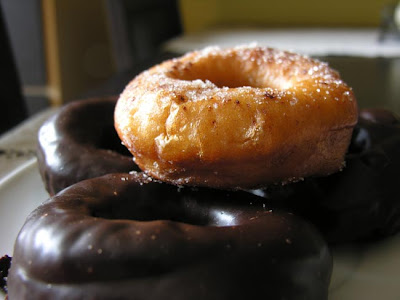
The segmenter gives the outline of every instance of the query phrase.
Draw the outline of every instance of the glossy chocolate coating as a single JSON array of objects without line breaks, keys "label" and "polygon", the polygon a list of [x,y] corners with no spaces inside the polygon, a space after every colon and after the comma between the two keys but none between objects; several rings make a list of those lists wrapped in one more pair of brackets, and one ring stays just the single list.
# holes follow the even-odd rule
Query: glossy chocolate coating
[{"label": "glossy chocolate coating", "polygon": [[48,192],[53,195],[64,188],[82,180],[116,172],[128,172],[132,170],[139,170],[131,155],[122,144],[115,131],[113,113],[117,97],[106,97],[81,100],[70,103],[65,106],[55,115],[41,126],[38,136],[38,149],[37,153],[40,172]]},{"label": "glossy chocolate coating", "polygon": [[153,181],[141,173],[112,174],[78,183],[64,190],[36,209],[27,219],[16,241],[8,285],[10,299],[186,299],[313,299],[318,300],[327,299],[332,263],[329,249],[318,231],[309,223],[289,213],[272,210],[264,205],[264,199],[245,192],[231,192],[202,189],[181,188]]},{"label": "glossy chocolate coating", "polygon": [[322,178],[310,178],[297,183],[282,187],[272,187],[268,189],[255,191],[259,195],[266,197],[268,205],[276,205],[300,215],[312,221],[323,233],[330,243],[339,243],[355,241],[364,241],[378,239],[398,232],[400,228],[400,203],[399,198],[400,176],[400,123],[398,117],[386,110],[380,109],[368,109],[360,112],[359,121],[354,131],[351,143],[346,158],[346,166],[341,172]]}]

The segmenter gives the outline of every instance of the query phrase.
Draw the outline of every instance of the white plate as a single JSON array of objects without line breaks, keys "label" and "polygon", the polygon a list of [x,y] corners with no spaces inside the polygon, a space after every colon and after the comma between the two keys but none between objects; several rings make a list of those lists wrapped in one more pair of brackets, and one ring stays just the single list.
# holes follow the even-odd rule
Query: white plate
[{"label": "white plate", "polygon": [[[334,259],[334,267],[329,296],[329,300],[400,300],[400,234],[380,242],[375,243],[367,247],[351,246],[333,249]],[[2,231],[0,237],[0,256],[7,254],[12,255],[14,241],[27,215],[42,202],[48,198],[38,171],[36,159],[32,159],[21,166],[8,176],[0,181],[0,227]]]},{"label": "white plate", "polygon": [[0,257],[6,254],[11,255],[13,251],[13,245],[16,237],[28,214],[42,202],[49,197],[44,187],[38,171],[36,159],[32,158],[7,176],[0,180],[0,226],[1,230],[0,241]]}]

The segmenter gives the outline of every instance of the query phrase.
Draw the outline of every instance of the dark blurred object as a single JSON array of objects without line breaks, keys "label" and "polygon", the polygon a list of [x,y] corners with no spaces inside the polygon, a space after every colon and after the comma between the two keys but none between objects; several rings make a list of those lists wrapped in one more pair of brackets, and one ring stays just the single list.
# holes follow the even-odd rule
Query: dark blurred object
[{"label": "dark blurred object", "polygon": [[23,94],[28,115],[32,115],[37,112],[49,106],[49,102],[46,85],[47,85],[47,79],[43,41],[43,30],[42,9],[41,0],[0,0],[2,6],[4,22],[6,26],[9,38],[10,46],[15,59],[15,63],[21,84],[21,90]]},{"label": "dark blurred object", "polygon": [[381,23],[379,40],[380,42],[391,41],[395,41],[400,42],[400,2],[388,4],[383,7],[381,15]]},{"label": "dark blurred object", "polygon": [[400,74],[400,57],[372,57],[350,56],[322,56],[317,58],[323,61],[328,62],[330,66],[340,72],[341,78],[352,87],[356,96],[360,108],[367,108],[378,107],[390,110],[400,114],[400,90],[399,86]]},{"label": "dark blurred object", "polygon": [[[400,90],[399,86],[400,72],[400,57],[370,57],[348,56],[320,56],[315,58],[317,58],[328,63],[333,68],[340,72],[342,79],[352,87],[355,93],[360,108],[367,108],[376,107],[385,108],[400,114]],[[120,94],[127,83],[131,80],[140,72],[163,60],[182,55],[179,53],[162,53],[150,59],[137,64],[132,68],[116,75],[102,85],[86,93],[83,97],[88,97],[114,94],[115,95]]]},{"label": "dark blurred object", "polygon": [[109,79],[102,84],[94,88],[87,91],[80,96],[80,99],[84,98],[88,98],[105,96],[110,96],[119,95],[123,90],[128,83],[137,75],[141,72],[165,60],[178,56],[178,54],[172,53],[159,53],[153,57],[136,63],[130,68],[126,70],[117,73]]},{"label": "dark blurred object", "polygon": [[164,53],[161,45],[169,39],[182,34],[182,29],[177,0],[107,0],[106,5],[110,26],[110,33],[114,50],[114,59],[116,63],[117,73],[111,78],[101,85],[82,94],[80,98],[93,97],[108,95],[117,95],[122,92],[125,86],[139,73],[158,63],[178,55],[175,53]]},{"label": "dark blurred object", "polygon": [[0,101],[1,105],[0,128],[0,133],[1,133],[16,125],[27,117],[27,112],[23,96],[22,96],[20,83],[8,35],[3,17],[2,7],[0,3],[0,79]]},{"label": "dark blurred object", "polygon": [[167,40],[182,33],[182,29],[177,0],[107,0],[106,6],[110,24],[110,30],[114,51],[114,55],[118,72],[122,72],[133,68],[137,65],[153,59],[159,54],[161,44]]}]

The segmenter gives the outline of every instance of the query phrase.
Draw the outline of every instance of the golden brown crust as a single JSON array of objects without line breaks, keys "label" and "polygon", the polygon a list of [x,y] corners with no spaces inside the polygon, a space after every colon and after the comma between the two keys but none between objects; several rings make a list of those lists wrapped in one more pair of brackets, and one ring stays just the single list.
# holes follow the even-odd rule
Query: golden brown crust
[{"label": "golden brown crust", "polygon": [[292,181],[313,175],[325,175],[338,171],[342,166],[353,128],[357,120],[357,104],[352,91],[328,65],[300,55],[268,48],[252,47],[238,47],[229,49],[209,48],[188,54],[180,58],[169,60],[144,72],[131,81],[119,98],[115,112],[115,126],[123,142],[135,157],[136,163],[151,176],[171,183],[230,188],[248,188],[262,186],[272,183]]}]

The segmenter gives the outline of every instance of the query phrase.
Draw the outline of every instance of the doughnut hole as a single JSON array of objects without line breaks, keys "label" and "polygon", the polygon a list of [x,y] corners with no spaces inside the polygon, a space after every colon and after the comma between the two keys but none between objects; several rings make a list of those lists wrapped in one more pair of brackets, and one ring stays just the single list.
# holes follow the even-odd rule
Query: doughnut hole
[{"label": "doughnut hole", "polygon": [[245,57],[236,55],[232,56],[222,56],[216,55],[212,56],[207,59],[201,58],[193,62],[191,61],[175,62],[168,73],[171,78],[179,80],[190,81],[198,80],[211,82],[220,88],[224,87],[233,88],[244,87],[244,86],[256,88],[269,88],[279,90],[285,90],[292,87],[291,78],[294,74],[289,74],[289,66],[292,67],[292,62],[282,62],[282,69],[279,70],[275,67],[270,66],[274,61],[267,62],[267,67],[261,68],[259,66],[262,60],[261,54],[254,52],[249,57]]},{"label": "doughnut hole", "polygon": [[196,210],[197,203],[186,203],[170,201],[164,201],[164,199],[160,199],[152,198],[145,201],[134,201],[129,197],[121,198],[116,201],[114,200],[108,202],[104,207],[99,207],[93,210],[93,216],[100,217],[105,219],[122,220],[150,221],[161,220],[165,220],[190,224],[200,226],[219,226],[212,217],[209,211],[202,209]]},{"label": "doughnut hole", "polygon": [[254,211],[250,217],[256,216],[259,212],[253,213],[258,206],[260,212],[265,211],[265,207],[259,198],[246,192],[237,191],[233,192],[203,188],[178,187],[163,183],[155,183],[149,184],[138,185],[130,191],[113,195],[106,196],[103,201],[92,206],[92,216],[113,220],[125,220],[148,221],[163,220],[184,223],[199,226],[208,226],[219,227],[239,225],[249,220],[250,210]]}]

